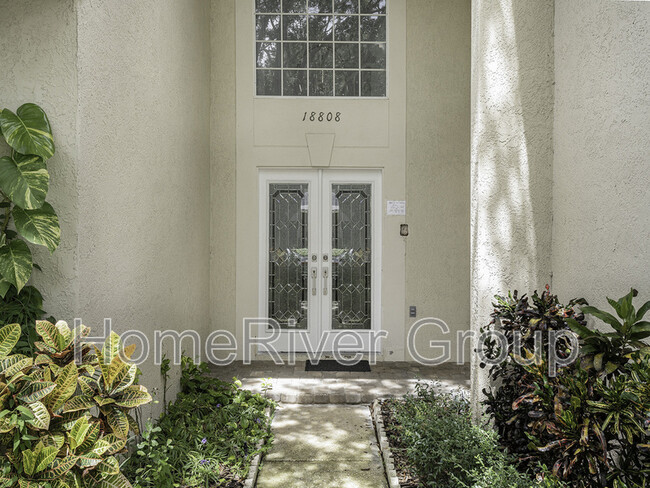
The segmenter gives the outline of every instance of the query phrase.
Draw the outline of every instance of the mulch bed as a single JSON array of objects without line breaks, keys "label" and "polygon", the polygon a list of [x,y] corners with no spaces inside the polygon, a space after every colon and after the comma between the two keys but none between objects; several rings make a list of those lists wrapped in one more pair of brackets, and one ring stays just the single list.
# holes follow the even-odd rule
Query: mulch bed
[{"label": "mulch bed", "polygon": [[389,406],[391,402],[397,402],[400,400],[392,399],[381,401],[380,405],[382,418],[384,423],[384,429],[389,442],[394,461],[394,463],[400,485],[403,488],[424,488],[413,468],[410,464],[405,454],[406,448],[400,437],[400,431],[401,427],[394,417]]}]

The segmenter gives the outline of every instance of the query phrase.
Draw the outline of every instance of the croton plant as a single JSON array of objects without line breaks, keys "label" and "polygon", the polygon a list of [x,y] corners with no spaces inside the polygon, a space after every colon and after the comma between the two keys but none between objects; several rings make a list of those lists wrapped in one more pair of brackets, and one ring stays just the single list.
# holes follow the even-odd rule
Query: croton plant
[{"label": "croton plant", "polygon": [[37,352],[34,358],[11,353],[20,337],[21,328],[19,324],[6,325],[0,331],[0,488],[127,488],[132,486],[121,473],[117,455],[124,452],[130,431],[138,434],[138,426],[129,411],[152,400],[146,388],[136,383],[137,366],[128,361],[134,351],[134,346],[124,348],[118,335],[113,332],[100,349],[83,342],[90,329],[84,326],[72,329],[63,320],[53,324],[46,321],[37,321],[36,330],[42,340],[36,343]]}]

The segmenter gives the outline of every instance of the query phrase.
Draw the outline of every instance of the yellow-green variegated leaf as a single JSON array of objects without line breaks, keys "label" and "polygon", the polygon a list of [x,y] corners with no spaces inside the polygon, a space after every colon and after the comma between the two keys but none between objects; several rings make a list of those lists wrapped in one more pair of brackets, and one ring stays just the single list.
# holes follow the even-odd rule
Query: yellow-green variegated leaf
[{"label": "yellow-green variegated leaf", "polygon": [[39,474],[38,477],[41,480],[53,480],[61,478],[73,468],[77,461],[77,456],[70,455],[63,458],[58,458],[53,461],[49,469]]},{"label": "yellow-green variegated leaf", "polygon": [[8,324],[0,329],[0,360],[6,358],[11,352],[15,346],[19,339],[21,334],[21,324]]},{"label": "yellow-green variegated leaf", "polygon": [[28,449],[26,449],[21,452],[22,455],[23,469],[26,474],[31,477],[34,474],[36,465],[36,459],[37,457],[35,452]]},{"label": "yellow-green variegated leaf", "polygon": [[5,374],[5,372],[8,368],[25,359],[27,357],[21,354],[20,354],[16,354],[8,357],[0,361],[0,374]]},{"label": "yellow-green variegated leaf", "polygon": [[88,421],[87,417],[81,417],[77,421],[68,434],[68,439],[70,448],[74,451],[82,444],[86,437],[91,426]]},{"label": "yellow-green variegated leaf", "polygon": [[94,401],[96,402],[98,406],[102,407],[107,405],[114,404],[116,400],[112,398],[108,397],[102,397],[101,395],[97,395],[94,397]]},{"label": "yellow-green variegated leaf", "polygon": [[48,356],[44,354],[39,354],[36,358],[34,362],[35,366],[51,364],[52,363],[52,359]]},{"label": "yellow-green variegated leaf", "polygon": [[57,448],[59,451],[63,445],[65,441],[65,436],[62,434],[50,434],[43,437],[42,436],[41,441],[46,448],[52,446]]},{"label": "yellow-green variegated leaf", "polygon": [[36,320],[36,331],[46,345],[56,351],[58,343],[58,331],[54,324],[48,321],[44,320]]},{"label": "yellow-green variegated leaf", "polygon": [[96,466],[102,462],[102,458],[95,458],[83,455],[77,459],[76,466],[82,469],[91,468]]},{"label": "yellow-green variegated leaf", "polygon": [[137,371],[137,366],[134,364],[129,365],[125,364],[121,361],[118,362],[121,363],[121,367],[117,371],[114,376],[113,381],[113,385],[112,394],[116,394],[124,390],[132,385],[135,379]]},{"label": "yellow-green variegated leaf", "polygon": [[59,333],[58,340],[58,348],[61,350],[65,349],[70,343],[73,339],[73,332],[65,321],[60,320],[55,323],[55,327]]},{"label": "yellow-green variegated leaf", "polygon": [[99,473],[94,473],[93,471],[90,475],[92,481],[90,486],[94,488],[132,488],[132,486],[128,480],[121,473],[104,477]]},{"label": "yellow-green variegated leaf", "polygon": [[11,421],[12,420],[8,417],[4,417],[0,418],[0,434],[2,434],[7,433],[11,431],[16,427],[15,423]]},{"label": "yellow-green variegated leaf", "polygon": [[27,408],[31,411],[34,416],[34,418],[28,422],[31,426],[39,430],[43,430],[45,431],[49,429],[51,418],[49,413],[43,402],[37,401],[27,405]]},{"label": "yellow-green variegated leaf", "polygon": [[24,209],[35,209],[39,208],[43,205],[48,191],[49,183],[49,174],[47,170],[45,162],[39,156],[24,156],[20,154],[14,153],[13,157],[7,156],[0,158],[0,189],[18,206]]},{"label": "yellow-green variegated leaf", "polygon": [[[19,488],[43,488],[43,485],[37,482],[30,480],[22,478],[18,478]],[[10,487],[15,485],[11,484]]]},{"label": "yellow-green variegated leaf", "polygon": [[120,473],[120,466],[118,461],[115,457],[111,456],[103,460],[103,462],[97,466],[97,471],[105,475],[115,475]]},{"label": "yellow-green variegated leaf", "polygon": [[7,109],[0,111],[0,129],[9,146],[16,151],[22,154],[32,154],[37,155],[47,160],[53,156],[55,151],[55,146],[49,121],[47,115],[39,106],[32,103],[27,103],[20,106],[15,113]]},{"label": "yellow-green variegated leaf", "polygon": [[87,410],[95,406],[95,402],[92,396],[86,395],[78,395],[74,396],[65,403],[63,407],[63,413],[72,412],[83,410]]},{"label": "yellow-green variegated leaf", "polygon": [[105,341],[102,351],[102,357],[104,363],[110,365],[113,360],[119,353],[122,348],[121,340],[118,334],[112,331],[109,337]]},{"label": "yellow-green variegated leaf", "polygon": [[116,401],[116,405],[127,408],[135,408],[141,405],[148,403],[152,400],[151,395],[140,385],[132,385],[125,390]]},{"label": "yellow-green variegated leaf", "polygon": [[56,457],[59,450],[55,447],[44,447],[38,454],[36,462],[35,473],[39,473],[49,467]]},{"label": "yellow-green variegated leaf", "polygon": [[25,403],[32,403],[40,400],[53,391],[57,386],[55,382],[39,381],[34,381],[22,389],[17,396],[17,399]]},{"label": "yellow-green variegated leaf", "polygon": [[48,405],[53,412],[56,412],[75,392],[77,385],[78,371],[75,363],[71,362],[60,370],[55,380],[58,386],[50,395],[48,398]]},{"label": "yellow-green variegated leaf", "polygon": [[88,395],[93,396],[95,393],[97,387],[97,383],[93,378],[86,376],[79,376],[78,381],[81,391],[83,395]]},{"label": "yellow-green variegated leaf", "polygon": [[90,452],[96,455],[100,456],[106,453],[110,455],[113,455],[123,450],[126,446],[127,438],[119,438],[114,434],[110,434],[103,437],[97,441]]},{"label": "yellow-green variegated leaf", "polygon": [[59,244],[61,235],[59,221],[57,214],[49,203],[44,202],[40,209],[24,210],[19,207],[15,207],[13,211],[14,223],[19,234],[28,241],[34,244],[46,246],[52,254]]},{"label": "yellow-green variegated leaf", "polygon": [[129,414],[127,414],[127,418],[129,423],[129,427],[132,432],[137,436],[141,434],[139,426],[136,420]]},{"label": "yellow-green variegated leaf", "polygon": [[114,434],[119,438],[126,439],[128,435],[129,431],[129,425],[127,415],[122,411],[118,408],[110,408],[106,415],[106,419],[109,426]]},{"label": "yellow-green variegated leaf", "polygon": [[33,264],[31,251],[25,242],[19,239],[15,239],[4,246],[0,247],[0,275],[6,280],[13,284],[19,292],[25,285],[31,276]]},{"label": "yellow-green variegated leaf", "polygon": [[63,413],[60,418],[57,418],[56,429],[52,429],[59,431],[59,430],[68,431],[72,429],[77,420],[81,417],[88,416],[88,412],[84,411],[78,411],[76,412]]},{"label": "yellow-green variegated leaf", "polygon": [[99,436],[100,430],[100,422],[92,422],[88,425],[90,426],[87,432],[84,440],[76,449],[78,453],[87,453],[95,444]]},{"label": "yellow-green variegated leaf", "polygon": [[23,371],[25,369],[30,368],[33,364],[33,358],[26,357],[16,362],[4,370],[3,374],[9,379],[18,373]]}]

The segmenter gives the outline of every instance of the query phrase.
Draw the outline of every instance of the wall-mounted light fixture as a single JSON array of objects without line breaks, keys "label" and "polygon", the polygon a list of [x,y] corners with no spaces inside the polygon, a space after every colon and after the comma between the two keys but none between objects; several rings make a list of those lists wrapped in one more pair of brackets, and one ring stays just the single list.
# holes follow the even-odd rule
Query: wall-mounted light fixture
[{"label": "wall-mounted light fixture", "polygon": [[400,224],[400,236],[405,237],[409,235],[409,231],[408,224]]}]

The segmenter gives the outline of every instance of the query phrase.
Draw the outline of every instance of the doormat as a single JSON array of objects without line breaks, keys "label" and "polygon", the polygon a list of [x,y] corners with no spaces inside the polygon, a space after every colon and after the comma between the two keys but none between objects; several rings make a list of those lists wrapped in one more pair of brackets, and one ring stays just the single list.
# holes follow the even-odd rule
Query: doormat
[{"label": "doormat", "polygon": [[368,360],[363,360],[353,365],[344,365],[335,360],[321,360],[317,363],[308,360],[306,362],[305,371],[335,372],[370,372],[371,370]]}]

